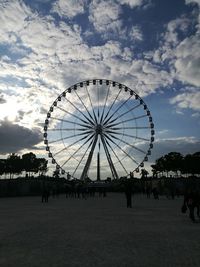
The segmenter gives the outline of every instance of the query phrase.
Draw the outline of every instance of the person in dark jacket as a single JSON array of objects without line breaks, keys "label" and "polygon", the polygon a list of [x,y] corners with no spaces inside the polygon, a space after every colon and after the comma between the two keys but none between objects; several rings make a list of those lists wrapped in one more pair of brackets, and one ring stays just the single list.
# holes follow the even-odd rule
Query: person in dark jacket
[{"label": "person in dark jacket", "polygon": [[132,195],[133,193],[132,184],[129,178],[129,181],[128,178],[125,182],[124,186],[125,190],[125,194],[127,203],[127,208],[132,208]]}]

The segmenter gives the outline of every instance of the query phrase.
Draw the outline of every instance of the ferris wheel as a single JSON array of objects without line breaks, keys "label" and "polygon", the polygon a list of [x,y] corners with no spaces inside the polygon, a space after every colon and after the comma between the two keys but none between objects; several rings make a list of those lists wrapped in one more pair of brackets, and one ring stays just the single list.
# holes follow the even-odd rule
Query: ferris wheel
[{"label": "ferris wheel", "polygon": [[144,167],[144,162],[147,161],[153,147],[154,137],[154,126],[151,114],[146,104],[138,94],[128,87],[115,81],[103,79],[93,79],[80,82],[73,85],[68,88],[57,97],[50,107],[45,121],[44,130],[44,141],[49,157],[55,165],[57,170],[64,174],[66,173],[72,177],[83,180],[89,177],[92,180],[99,180],[108,178],[117,179],[120,177],[128,177],[134,172],[138,172],[140,167]]}]

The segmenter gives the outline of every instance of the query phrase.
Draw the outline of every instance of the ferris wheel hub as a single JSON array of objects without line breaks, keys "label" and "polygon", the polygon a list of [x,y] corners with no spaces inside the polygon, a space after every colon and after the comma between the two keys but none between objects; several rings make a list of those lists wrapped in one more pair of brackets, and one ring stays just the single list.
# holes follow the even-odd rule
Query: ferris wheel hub
[{"label": "ferris wheel hub", "polygon": [[103,131],[103,128],[101,124],[97,124],[96,127],[96,129],[95,130],[97,135],[102,135]]}]

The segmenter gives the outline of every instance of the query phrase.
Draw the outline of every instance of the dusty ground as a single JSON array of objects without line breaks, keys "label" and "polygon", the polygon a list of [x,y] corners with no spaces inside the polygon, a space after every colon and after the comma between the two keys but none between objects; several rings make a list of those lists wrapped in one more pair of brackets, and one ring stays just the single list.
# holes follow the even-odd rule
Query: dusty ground
[{"label": "dusty ground", "polygon": [[0,266],[3,267],[63,266],[92,266],[96,267],[100,266],[117,267],[127,266],[146,267],[158,267],[172,266],[191,267],[200,266],[200,223],[193,223],[189,221],[188,214],[181,214],[180,209],[183,199],[168,200],[164,197],[159,200],[152,199],[148,200],[143,196],[135,196],[132,210],[126,208],[124,194],[110,194],[105,198],[97,198],[85,200],[71,199],[65,199],[64,195],[57,199],[50,198],[49,203],[41,203],[40,197],[4,198],[0,198]]}]

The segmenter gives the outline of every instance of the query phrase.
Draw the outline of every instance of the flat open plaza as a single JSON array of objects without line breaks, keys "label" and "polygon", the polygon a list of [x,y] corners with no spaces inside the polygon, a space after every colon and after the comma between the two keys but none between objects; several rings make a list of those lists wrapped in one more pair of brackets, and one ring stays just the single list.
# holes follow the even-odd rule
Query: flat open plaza
[{"label": "flat open plaza", "polygon": [[154,267],[171,267],[175,266],[186,267],[190,267],[200,266],[200,223],[192,223],[189,219],[187,214],[182,214],[180,210],[182,202],[182,198],[171,200],[161,197],[159,200],[149,199],[142,195],[135,195],[133,201],[133,209],[127,209],[124,194],[118,193],[110,193],[104,198],[97,197],[85,199],[66,199],[64,195],[54,199],[50,197],[48,203],[41,203],[41,197],[0,198],[0,267],[27,267],[46,266],[50,267],[65,266],[79,266],[83,267],[90,266],[101,266]]}]

